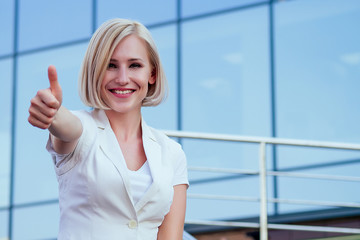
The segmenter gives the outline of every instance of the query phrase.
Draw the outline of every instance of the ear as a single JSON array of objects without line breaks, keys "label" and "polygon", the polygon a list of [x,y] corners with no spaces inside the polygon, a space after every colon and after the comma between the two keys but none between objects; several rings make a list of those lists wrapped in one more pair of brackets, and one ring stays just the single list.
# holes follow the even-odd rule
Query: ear
[{"label": "ear", "polygon": [[157,73],[156,75],[156,70],[154,67],[151,73],[150,79],[149,80],[149,84],[154,84],[156,81]]}]

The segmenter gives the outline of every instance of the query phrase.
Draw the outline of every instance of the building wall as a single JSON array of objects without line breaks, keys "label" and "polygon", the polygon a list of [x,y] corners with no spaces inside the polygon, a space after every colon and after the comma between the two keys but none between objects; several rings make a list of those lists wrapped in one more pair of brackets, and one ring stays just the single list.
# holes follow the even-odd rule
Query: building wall
[{"label": "building wall", "polygon": [[[160,129],[331,141],[356,143],[360,141],[359,81],[360,73],[360,31],[357,25],[360,20],[360,2],[356,0],[303,0],[281,1],[251,0],[236,1],[232,0],[214,1],[196,0],[140,0],[135,2],[108,0],[52,1],[0,0],[0,106],[3,112],[0,118],[0,143],[1,148],[0,175],[0,238],[23,239],[51,239],[56,237],[59,214],[57,184],[50,157],[45,148],[48,132],[31,127],[27,122],[29,102],[38,89],[49,87],[46,70],[49,64],[56,65],[64,94],[64,105],[70,109],[85,108],[78,97],[77,86],[78,71],[89,39],[96,28],[107,19],[117,17],[136,19],[148,26],[157,43],[170,85],[170,94],[167,102],[157,108],[145,108],[142,113],[149,124]],[[357,176],[360,169],[359,153],[354,151],[342,151],[287,147],[268,147],[268,169],[315,173]],[[187,155],[189,166],[202,166],[256,170],[258,149],[255,145],[185,139],[181,141]],[[331,183],[327,181],[280,178],[272,178],[268,187],[269,197],[343,201],[358,201],[357,183]],[[222,174],[189,172],[191,186],[188,193],[202,193],[259,197],[258,178]],[[213,200],[188,199],[187,219],[236,219],[257,216],[258,203]],[[268,213],[273,215],[322,209],[318,206],[271,204]]]}]

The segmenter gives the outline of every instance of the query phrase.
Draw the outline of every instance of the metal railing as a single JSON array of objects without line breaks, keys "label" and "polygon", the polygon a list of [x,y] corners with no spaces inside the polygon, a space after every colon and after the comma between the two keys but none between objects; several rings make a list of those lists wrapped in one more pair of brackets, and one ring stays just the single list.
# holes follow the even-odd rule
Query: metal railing
[{"label": "metal railing", "polygon": [[252,197],[230,196],[202,194],[188,194],[188,198],[227,200],[243,201],[260,202],[259,223],[249,222],[225,221],[186,220],[185,224],[188,224],[235,227],[256,228],[260,229],[260,236],[261,240],[268,240],[268,229],[308,231],[323,232],[354,234],[360,234],[360,229],[354,228],[334,227],[280,224],[274,224],[268,223],[267,203],[281,203],[298,204],[315,205],[337,207],[343,207],[360,208],[360,203],[354,202],[339,202],[317,201],[271,198],[267,198],[267,176],[280,176],[329,180],[336,181],[345,181],[360,182],[360,177],[339,176],[331,175],[308,174],[278,171],[267,171],[266,164],[266,145],[281,145],[305,147],[326,148],[334,149],[355,150],[360,151],[360,144],[337,143],[333,142],[315,141],[286,139],[263,137],[256,137],[220,134],[201,133],[178,131],[164,131],[169,137],[225,141],[249,143],[255,143],[259,144],[259,171],[254,171],[235,169],[212,168],[206,167],[188,167],[189,171],[198,171],[224,173],[230,173],[252,175],[258,175],[260,179],[260,198]]}]

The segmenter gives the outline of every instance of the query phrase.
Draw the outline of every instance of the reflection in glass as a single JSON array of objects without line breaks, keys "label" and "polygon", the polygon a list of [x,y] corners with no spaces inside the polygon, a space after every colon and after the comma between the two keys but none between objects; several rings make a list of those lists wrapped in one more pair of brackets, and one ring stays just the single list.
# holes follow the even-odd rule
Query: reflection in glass
[{"label": "reflection in glass", "polygon": [[0,56],[3,55],[9,54],[13,52],[13,39],[14,31],[13,33],[14,26],[13,21],[14,23],[14,1],[12,0],[8,0],[6,1],[0,1],[0,30],[1,34],[0,41]]},{"label": "reflection in glass", "polygon": [[183,71],[182,78],[183,90],[183,122],[184,130],[224,133],[269,136],[270,132],[269,75],[269,67],[268,28],[267,19],[268,11],[266,7],[261,7],[232,14],[195,21],[187,22],[183,25],[183,57],[182,61]]},{"label": "reflection in glass", "polygon": [[52,45],[67,42],[86,38],[90,36],[92,30],[91,27],[92,0],[72,1],[73,0],[52,1],[45,0],[27,1],[22,0],[20,4],[19,33],[19,45],[18,47],[20,51]]},{"label": "reflection in glass", "polygon": [[[183,116],[182,121],[184,130],[188,131],[235,134],[270,136],[269,71],[268,25],[267,21],[268,11],[266,7],[260,7],[255,9],[194,21],[189,21],[183,24],[182,85]],[[254,145],[214,141],[183,140],[184,149],[187,155],[189,166],[214,167],[236,169],[258,169],[258,146]],[[189,191],[205,193],[221,193],[225,195],[258,197],[258,177],[249,177],[235,176],[231,174],[210,174],[189,171],[189,175],[191,187]],[[258,203],[222,201],[212,201],[189,199],[187,217],[211,219],[228,219],[249,216],[254,216],[258,214]],[[208,211],[205,209],[215,209],[215,206],[222,206],[213,211]]]},{"label": "reflection in glass", "polygon": [[[259,203],[255,202],[239,201],[235,201],[229,200],[227,201],[203,199],[188,199],[187,206],[186,219],[207,220],[232,220],[242,218],[246,218],[257,217],[259,210]],[[242,185],[236,185],[236,187],[245,188],[249,187],[245,184],[256,184],[248,181]],[[224,182],[224,186],[228,184],[227,182]],[[229,188],[234,186],[230,184]],[[219,188],[219,186],[216,187]]]},{"label": "reflection in glass", "polygon": [[[205,166],[213,168],[235,168],[257,170],[258,166],[259,145],[252,143],[230,142],[209,140],[183,139],[183,146],[187,149],[188,164],[192,166]],[[249,161],[244,161],[245,159],[249,159]]]},{"label": "reflection in glass", "polygon": [[47,77],[47,68],[51,63],[57,67],[58,79],[63,91],[63,105],[70,109],[83,109],[85,108],[81,102],[78,93],[78,75],[87,44],[79,45],[19,57],[18,70],[17,104],[16,108],[17,114],[16,129],[16,156],[15,195],[15,203],[20,203],[37,201],[57,198],[57,186],[56,179],[51,158],[45,148],[49,132],[32,127],[27,121],[29,102],[39,89],[49,88],[49,81]]},{"label": "reflection in glass", "polygon": [[176,50],[176,29],[174,25],[170,26],[150,29],[152,35],[156,43],[169,85],[169,94],[167,99],[163,103],[158,106],[154,107],[144,107],[142,110],[144,118],[149,125],[156,128],[161,129],[176,129],[177,125],[177,91]]},{"label": "reflection in glass", "polygon": [[[317,201],[340,203],[338,202],[350,202],[357,203],[360,195],[358,191],[354,191],[359,187],[359,182],[343,181],[333,181],[329,180],[294,178],[279,177],[278,179],[280,197],[284,199],[293,199]],[[308,169],[297,171],[295,171],[307,174],[317,174],[339,176],[358,176],[360,168],[360,160],[357,163],[347,164],[346,163],[333,166],[318,167],[313,169]],[[297,211],[306,211],[324,209],[330,209],[327,206],[307,205],[279,204],[279,209],[281,213],[287,213]],[[297,188],[297,191],[292,190]]]},{"label": "reflection in glass", "polygon": [[56,239],[58,232],[59,209],[58,204],[52,204],[48,205],[45,205],[33,207],[19,208],[14,210],[14,222],[12,228],[13,238],[14,240],[31,239]]},{"label": "reflection in glass", "polygon": [[2,84],[0,90],[0,108],[2,109],[2,113],[0,119],[0,154],[1,152],[0,160],[1,158],[0,165],[0,207],[8,206],[9,202],[10,171],[11,151],[11,133],[12,111],[12,59],[6,59],[4,60],[0,60],[0,66],[1,80]]},{"label": "reflection in glass", "polygon": [[[187,139],[182,141],[187,157],[188,165],[192,167],[202,167],[228,169],[235,170],[234,169],[255,171],[259,171],[259,145],[252,143],[241,143],[225,142],[206,140],[195,140]],[[194,171],[189,171],[189,179],[190,183],[189,194],[208,194],[259,198],[259,185],[258,176],[227,173],[221,173]],[[224,200],[215,201],[188,199],[187,215],[188,219],[228,219],[248,217],[258,215],[259,211],[259,203],[241,202],[234,203]],[[272,150],[269,146],[266,153],[268,169],[272,167]],[[272,196],[273,183],[269,177],[269,196]],[[213,209],[215,205],[212,204],[219,204],[215,211],[206,211],[206,209]],[[272,205],[269,204],[269,215],[273,212]]]},{"label": "reflection in glass", "polygon": [[320,1],[298,1],[276,4],[276,49],[277,103],[278,136],[283,137],[352,142],[360,140],[360,112],[356,110],[360,102],[360,96],[357,91],[360,87],[360,51],[359,47],[360,37],[360,31],[355,23],[360,21],[360,1],[337,1],[331,0],[325,5]]},{"label": "reflection in glass", "polygon": [[170,21],[176,19],[176,0],[150,0],[152,1],[144,0],[140,0],[136,1],[136,4],[130,4],[125,2],[114,0],[102,0],[97,2],[98,6],[97,23],[99,27],[103,22],[112,18],[123,18],[135,20],[139,21],[145,25],[149,25],[161,22]]},{"label": "reflection in glass", "polygon": [[8,211],[3,210],[5,211],[0,211],[0,239],[7,239],[8,237]]},{"label": "reflection in glass", "polygon": [[246,6],[246,5],[259,3],[262,2],[268,2],[268,0],[241,0],[243,1],[235,0],[226,0],[218,1],[196,0],[182,0],[181,2],[182,4],[181,8],[182,6],[181,13],[182,11],[182,16],[185,17],[191,16],[199,14],[205,14],[211,12],[219,11],[236,7]]},{"label": "reflection in glass", "polygon": [[[360,2],[355,0],[346,1],[330,0],[325,4],[320,0],[297,1],[281,2],[275,5],[276,73],[276,102],[277,136],[284,138],[290,138],[345,142],[360,142],[360,114],[358,110],[360,102],[360,96],[358,92],[360,88],[360,51],[359,47],[360,37],[360,32],[356,23],[360,21]],[[278,152],[278,164],[280,168],[294,169],[298,168],[317,173],[357,176],[360,169],[360,153],[355,151],[327,150],[281,147]],[[310,183],[305,181],[292,181],[280,180],[279,191],[281,197],[289,197],[302,199],[307,196],[314,196],[314,198],[329,199],[341,201],[357,201],[360,195],[353,185],[335,185],[335,183],[321,182]],[[304,210],[305,206],[282,206],[281,210]],[[291,191],[295,186],[308,186],[300,191]],[[332,171],[337,168],[340,172]]]}]

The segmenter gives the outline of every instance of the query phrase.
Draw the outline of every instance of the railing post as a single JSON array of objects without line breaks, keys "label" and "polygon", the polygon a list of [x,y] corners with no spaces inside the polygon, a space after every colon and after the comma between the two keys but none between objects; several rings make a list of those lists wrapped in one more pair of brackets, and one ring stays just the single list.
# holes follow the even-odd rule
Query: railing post
[{"label": "railing post", "polygon": [[259,163],[259,171],[260,193],[260,239],[263,240],[267,240],[268,238],[267,215],[267,184],[266,163],[266,143],[264,142],[260,142]]}]

